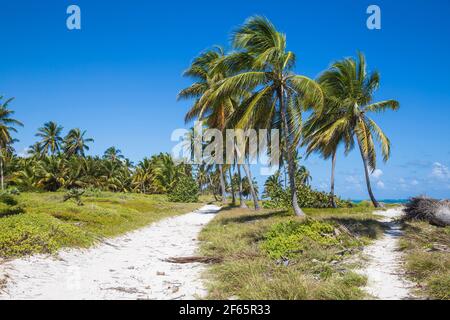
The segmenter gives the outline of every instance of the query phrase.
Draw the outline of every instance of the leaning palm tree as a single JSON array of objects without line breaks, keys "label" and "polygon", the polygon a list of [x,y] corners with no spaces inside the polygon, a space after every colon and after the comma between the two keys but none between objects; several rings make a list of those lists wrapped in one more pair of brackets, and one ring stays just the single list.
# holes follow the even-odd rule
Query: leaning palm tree
[{"label": "leaning palm tree", "polygon": [[210,98],[224,97],[245,92],[253,92],[244,102],[238,127],[244,127],[263,128],[280,128],[282,137],[284,153],[287,160],[292,203],[295,214],[299,216],[305,216],[298,204],[295,182],[295,167],[293,155],[298,146],[301,130],[301,111],[311,108],[319,109],[323,100],[323,96],[320,86],[313,80],[307,77],[295,74],[293,70],[295,63],[295,53],[286,50],[286,36],[276,30],[272,23],[265,18],[257,16],[249,19],[233,35],[233,47],[238,50],[225,59],[217,68],[227,68],[236,74],[225,79]]},{"label": "leaning palm tree", "polygon": [[395,110],[399,109],[399,103],[394,100],[387,100],[379,102],[373,102],[373,95],[380,83],[380,76],[378,72],[368,73],[365,57],[362,53],[358,53],[358,59],[348,58],[333,64],[330,69],[326,71],[320,76],[319,80],[326,93],[328,103],[333,105],[332,121],[328,119],[317,125],[317,138],[309,148],[313,149],[317,148],[326,154],[331,154],[341,139],[346,144],[346,152],[354,147],[354,139],[358,145],[363,163],[367,187],[370,198],[375,208],[380,206],[374,195],[371,187],[369,170],[374,171],[376,167],[376,155],[374,138],[380,143],[384,162],[389,159],[391,147],[389,139],[377,124],[367,115],[371,112],[382,112],[388,109]]},{"label": "leaning palm tree", "polygon": [[[227,76],[226,71],[215,69],[215,65],[225,57],[224,49],[218,46],[213,49],[207,51],[196,57],[190,67],[184,72],[184,76],[190,77],[197,80],[191,86],[181,91],[178,96],[178,99],[195,99],[195,103],[187,113],[184,121],[189,122],[195,119],[204,121],[207,126],[224,132],[226,125],[227,118],[233,113],[233,105],[230,97],[225,97],[221,99],[210,100],[209,98],[213,92],[218,83]],[[222,197],[222,201],[226,203],[226,190],[223,164],[217,164],[219,172]]]},{"label": "leaning palm tree", "polygon": [[85,138],[86,131],[82,131],[77,128],[69,131],[68,135],[64,139],[65,151],[66,155],[70,157],[70,156],[74,155],[83,156],[85,155],[85,151],[89,151],[89,146],[86,144],[95,141],[91,138]]},{"label": "leaning palm tree", "polygon": [[43,127],[39,128],[36,136],[41,138],[41,141],[39,142],[45,153],[50,153],[54,155],[55,153],[59,152],[62,145],[63,141],[61,134],[63,127],[58,125],[56,122],[51,121],[46,123],[45,123]]},{"label": "leaning palm tree", "polygon": [[0,181],[1,189],[4,190],[4,162],[7,155],[8,150],[14,140],[11,135],[11,132],[17,132],[16,126],[23,126],[22,122],[10,117],[15,113],[7,107],[14,98],[10,98],[4,102],[1,101],[4,97],[0,96]]},{"label": "leaning palm tree", "polygon": [[323,88],[325,96],[324,110],[319,114],[313,114],[306,122],[304,126],[302,145],[307,147],[306,152],[307,157],[311,155],[314,152],[319,154],[323,159],[327,160],[331,158],[330,196],[330,205],[335,208],[337,207],[335,199],[335,170],[336,166],[337,150],[340,144],[345,144],[345,152],[347,155],[351,148],[351,138],[345,130],[335,130],[330,138],[326,134],[326,129],[337,121],[342,115],[343,110],[336,106],[327,96],[326,88]]}]

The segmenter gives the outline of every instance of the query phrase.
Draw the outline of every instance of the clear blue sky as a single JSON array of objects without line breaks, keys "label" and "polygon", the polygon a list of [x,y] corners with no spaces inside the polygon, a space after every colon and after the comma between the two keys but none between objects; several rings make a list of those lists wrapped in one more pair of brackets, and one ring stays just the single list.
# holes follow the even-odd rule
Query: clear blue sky
[{"label": "clear blue sky", "polygon": [[[174,144],[169,140],[172,130],[184,126],[183,116],[188,106],[188,102],[176,102],[176,93],[190,83],[180,75],[195,55],[214,44],[228,45],[230,31],[250,16],[256,14],[265,15],[287,36],[289,49],[297,53],[297,72],[314,78],[333,61],[362,51],[366,54],[370,68],[379,70],[382,77],[377,99],[395,98],[401,102],[401,111],[374,116],[392,140],[393,155],[388,163],[379,165],[380,172],[373,179],[375,194],[380,198],[402,198],[421,193],[439,197],[450,197],[450,125],[450,43],[450,2],[446,0],[373,1],[357,0],[303,1],[244,0],[214,1],[94,1],[90,0],[8,1],[0,0],[0,31],[2,47],[0,54],[0,95],[17,98],[11,106],[25,126],[17,135],[16,149],[20,152],[34,142],[36,129],[48,120],[55,120],[67,129],[74,127],[86,129],[95,140],[90,153],[100,154],[111,145],[119,147],[127,157],[135,161],[161,151],[169,151]],[[337,192],[347,198],[366,198],[361,160],[355,150],[347,159],[339,153],[337,168]],[[314,187],[327,188],[330,164],[314,156],[305,162],[312,173]],[[69,4],[78,4],[82,12],[82,31],[70,31],[65,27],[66,9]],[[378,4],[382,11],[382,31],[371,31],[366,28],[366,8],[371,4]]]}]

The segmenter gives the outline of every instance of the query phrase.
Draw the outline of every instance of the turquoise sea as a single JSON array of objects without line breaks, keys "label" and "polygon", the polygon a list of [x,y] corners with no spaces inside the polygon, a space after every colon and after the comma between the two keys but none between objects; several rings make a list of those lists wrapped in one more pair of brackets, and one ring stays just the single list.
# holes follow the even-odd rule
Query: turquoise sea
[{"label": "turquoise sea", "polygon": [[[408,199],[376,199],[380,202],[388,204],[404,204],[408,202]],[[357,203],[359,203],[363,201],[371,201],[369,200],[352,200],[352,202]]]}]

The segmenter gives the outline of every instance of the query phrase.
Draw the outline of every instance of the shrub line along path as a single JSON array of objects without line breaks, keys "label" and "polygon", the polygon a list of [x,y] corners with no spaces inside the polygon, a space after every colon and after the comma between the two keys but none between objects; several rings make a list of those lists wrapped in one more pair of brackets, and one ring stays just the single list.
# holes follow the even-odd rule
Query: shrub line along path
[{"label": "shrub line along path", "polygon": [[194,255],[198,247],[197,237],[202,227],[208,223],[221,208],[208,205],[196,211],[179,216],[165,219],[138,230],[108,241],[89,249],[70,249],[62,250],[55,256],[39,255],[8,261],[0,265],[0,275],[6,275],[6,285],[0,291],[0,299],[193,299],[204,296],[206,292],[201,282],[201,273],[206,267],[200,263],[176,264],[163,261],[171,257],[182,257]]}]

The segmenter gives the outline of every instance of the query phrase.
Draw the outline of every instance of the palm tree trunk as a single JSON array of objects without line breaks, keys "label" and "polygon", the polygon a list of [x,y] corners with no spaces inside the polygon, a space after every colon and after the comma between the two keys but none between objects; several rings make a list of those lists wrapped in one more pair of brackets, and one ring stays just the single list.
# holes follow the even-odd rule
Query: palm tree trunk
[{"label": "palm tree trunk", "polygon": [[333,208],[337,208],[337,206],[335,200],[335,196],[334,192],[335,186],[335,174],[336,156],[336,150],[334,150],[332,157],[332,161],[331,180],[331,186],[330,195],[331,205]]},{"label": "palm tree trunk", "polygon": [[0,171],[1,187],[2,192],[4,189],[4,180],[3,163],[3,159],[1,156],[0,161]]},{"label": "palm tree trunk", "polygon": [[230,185],[232,197],[232,204],[235,205],[236,203],[235,191],[233,182],[233,178],[231,168],[231,167],[230,165],[228,172],[229,172],[230,180]]},{"label": "palm tree trunk", "polygon": [[243,199],[243,190],[241,174],[240,167],[242,165],[238,164],[237,167],[239,183],[239,196],[240,208],[248,208],[244,200]]},{"label": "palm tree trunk", "polygon": [[252,175],[249,167],[247,163],[245,163],[243,164],[244,170],[249,181],[249,185],[250,189],[254,204],[255,210],[260,210],[260,208],[257,195],[255,190],[254,188]]},{"label": "palm tree trunk", "polygon": [[226,190],[224,177],[223,170],[223,165],[221,164],[218,165],[220,177],[220,182],[222,197],[222,203],[225,204],[226,204],[227,200],[226,199]]},{"label": "palm tree trunk", "polygon": [[366,181],[367,187],[368,192],[371,200],[374,206],[374,207],[378,208],[381,207],[377,200],[375,198],[373,194],[370,181],[370,177],[368,167],[367,161],[368,163],[367,157],[362,148],[361,142],[357,138],[359,147],[363,162],[365,174]]},{"label": "palm tree trunk", "polygon": [[298,204],[298,200],[297,196],[295,178],[295,167],[294,160],[290,151],[292,148],[291,143],[288,132],[289,128],[287,119],[286,115],[286,111],[284,103],[284,96],[282,88],[278,93],[278,95],[280,106],[282,121],[283,132],[282,132],[285,143],[285,154],[287,155],[288,169],[289,181],[290,185],[291,199],[294,212],[298,217],[305,217],[304,213],[301,209]]}]

